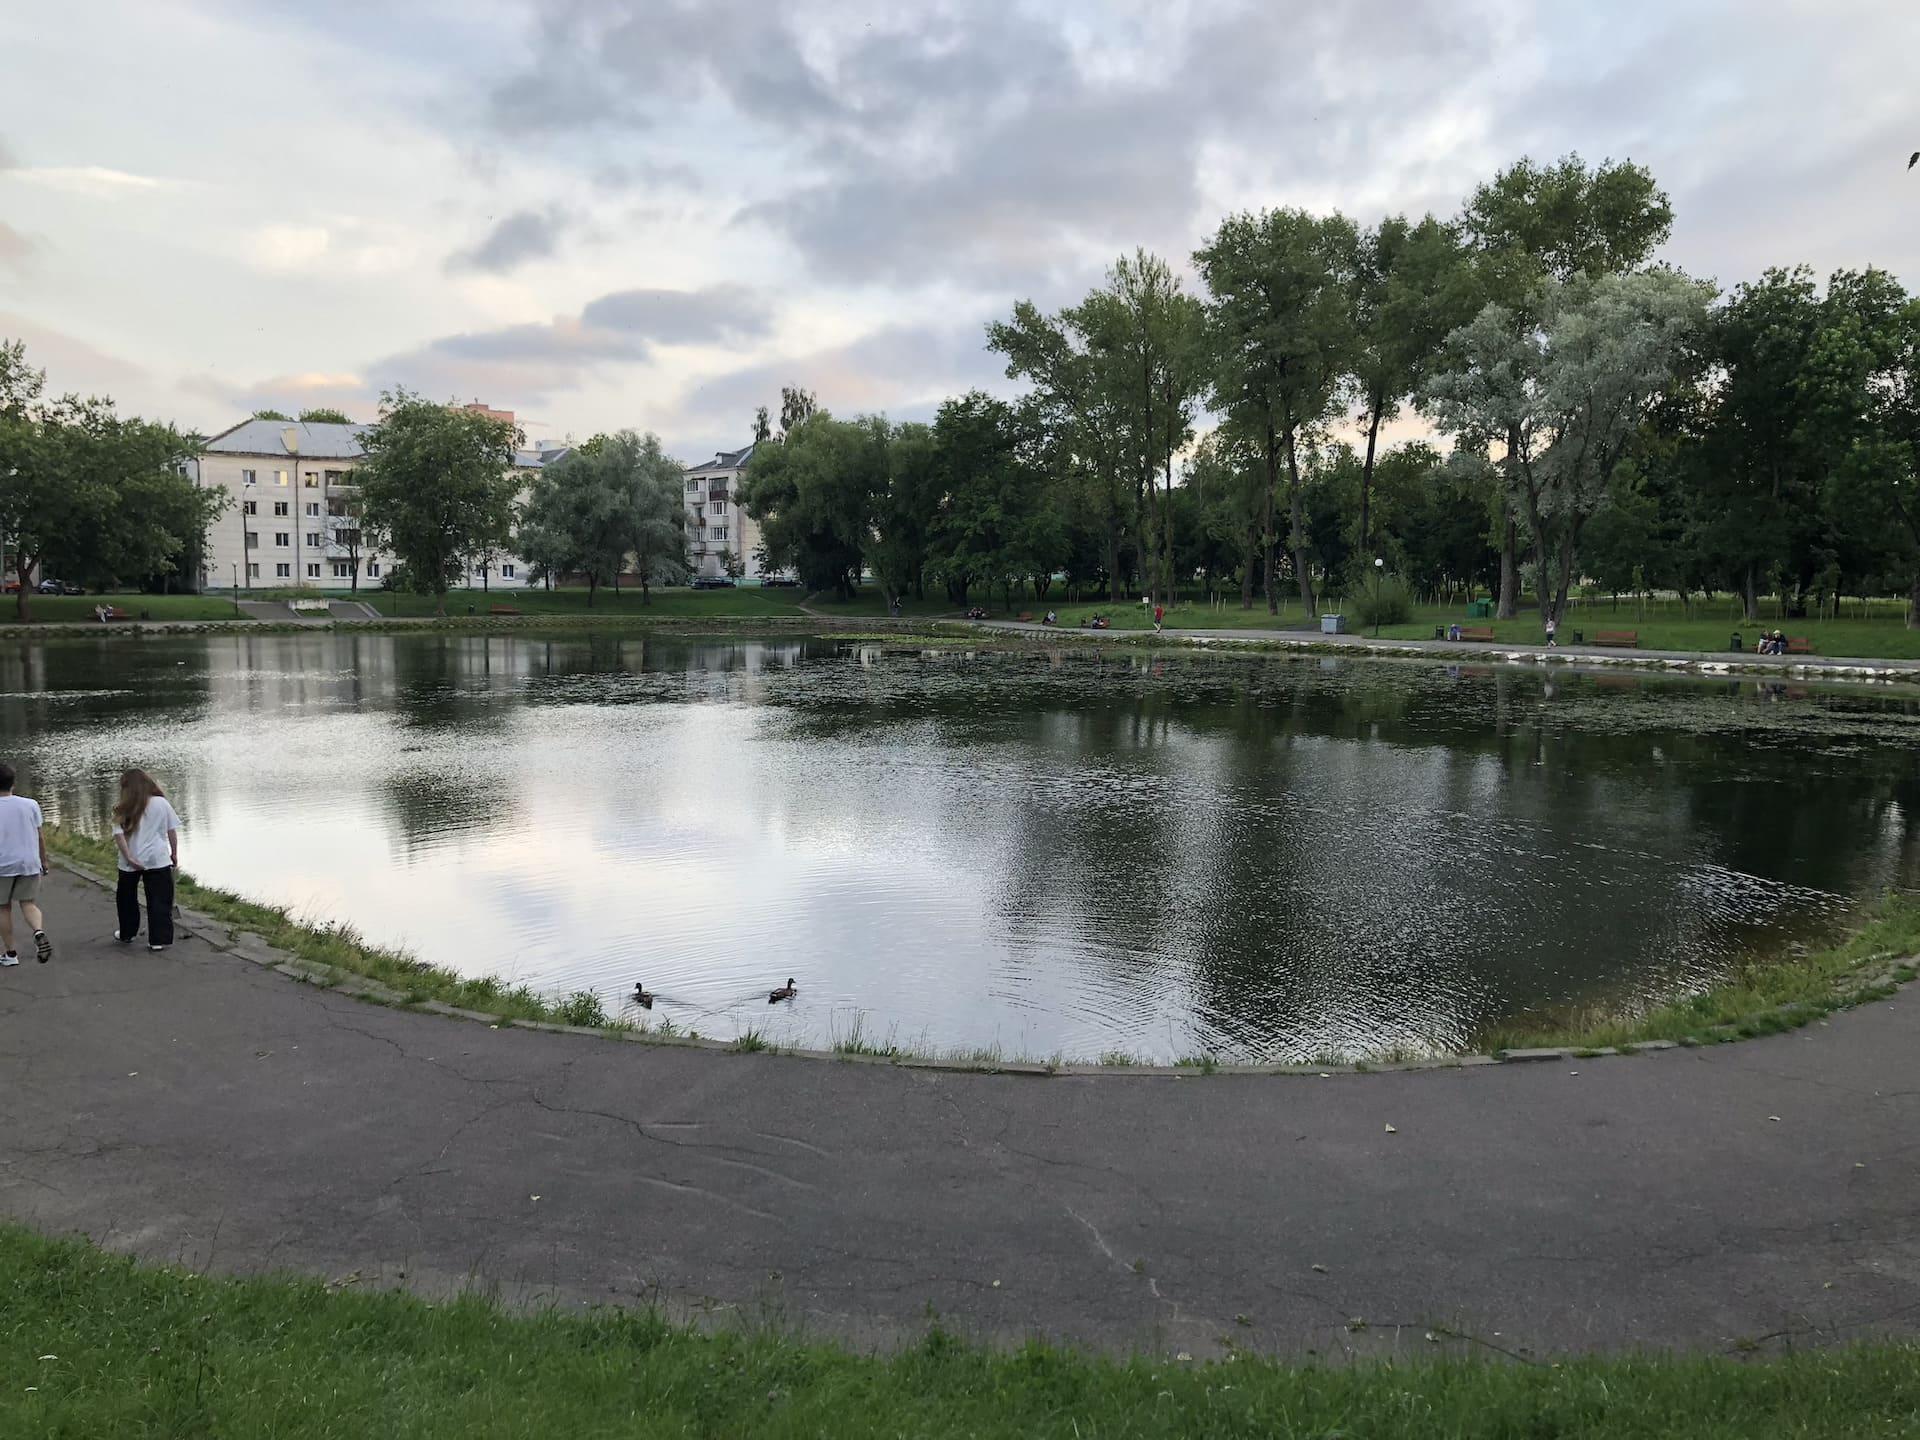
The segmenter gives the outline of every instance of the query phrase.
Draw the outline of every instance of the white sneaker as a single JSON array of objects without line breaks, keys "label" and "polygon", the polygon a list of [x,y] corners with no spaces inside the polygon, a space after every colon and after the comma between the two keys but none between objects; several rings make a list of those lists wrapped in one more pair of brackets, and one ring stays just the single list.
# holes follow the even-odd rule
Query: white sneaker
[{"label": "white sneaker", "polygon": [[20,961],[17,953],[9,952],[0,956],[0,968],[19,966]]}]

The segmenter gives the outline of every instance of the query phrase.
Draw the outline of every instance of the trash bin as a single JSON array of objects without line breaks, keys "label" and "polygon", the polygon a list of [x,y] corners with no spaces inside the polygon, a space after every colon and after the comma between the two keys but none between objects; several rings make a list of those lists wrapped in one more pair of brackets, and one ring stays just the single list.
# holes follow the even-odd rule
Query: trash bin
[{"label": "trash bin", "polygon": [[1321,634],[1341,634],[1346,633],[1343,614],[1324,614],[1320,617],[1321,623]]},{"label": "trash bin", "polygon": [[1477,599],[1469,602],[1467,609],[1467,619],[1481,619],[1492,618],[1492,601],[1483,599]]}]

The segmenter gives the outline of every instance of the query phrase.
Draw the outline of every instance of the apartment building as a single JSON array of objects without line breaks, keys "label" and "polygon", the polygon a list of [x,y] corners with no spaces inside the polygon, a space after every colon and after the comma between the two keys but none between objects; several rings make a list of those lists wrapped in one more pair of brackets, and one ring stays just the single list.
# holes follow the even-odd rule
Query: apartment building
[{"label": "apartment building", "polygon": [[727,559],[732,556],[741,564],[741,577],[749,583],[760,583],[763,578],[755,553],[762,542],[759,527],[737,504],[738,483],[755,448],[751,445],[737,451],[719,453],[711,462],[686,469],[684,495],[689,555],[693,577],[716,578],[727,574]]},{"label": "apartment building", "polygon": [[[199,486],[224,490],[232,502],[211,526],[201,560],[202,589],[315,589],[340,592],[353,588],[357,568],[360,586],[377,589],[392,567],[392,556],[362,545],[356,514],[357,491],[352,469],[363,456],[364,425],[249,419],[208,440],[194,467]],[[513,588],[527,585],[525,564],[514,555],[496,555],[466,578],[470,586]],[[566,452],[561,446],[516,451],[514,469],[524,479]]]}]

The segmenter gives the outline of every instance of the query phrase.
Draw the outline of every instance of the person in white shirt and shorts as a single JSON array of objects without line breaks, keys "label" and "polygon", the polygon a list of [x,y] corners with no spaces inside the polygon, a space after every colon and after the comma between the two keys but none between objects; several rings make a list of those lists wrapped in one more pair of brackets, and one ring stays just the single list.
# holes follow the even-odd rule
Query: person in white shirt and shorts
[{"label": "person in white shirt and shorts", "polygon": [[15,948],[13,907],[16,903],[33,932],[38,960],[44,963],[52,957],[52,946],[45,932],[44,916],[38,903],[38,886],[48,867],[41,809],[35,800],[13,794],[16,776],[12,767],[0,762],[0,943],[4,943],[4,955],[0,955],[0,967],[16,966],[20,961]]},{"label": "person in white shirt and shorts", "polygon": [[149,950],[160,952],[173,943],[173,905],[178,853],[179,818],[156,782],[144,771],[133,767],[122,773],[119,797],[113,809],[115,843],[118,850],[117,923],[114,939],[130,945],[138,935],[140,923],[140,893],[144,887],[147,904]]}]

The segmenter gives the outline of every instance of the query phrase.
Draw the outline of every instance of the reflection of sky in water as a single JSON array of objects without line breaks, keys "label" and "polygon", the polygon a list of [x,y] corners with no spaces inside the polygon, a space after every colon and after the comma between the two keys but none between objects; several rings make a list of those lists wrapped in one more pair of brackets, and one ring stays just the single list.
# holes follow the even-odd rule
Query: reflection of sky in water
[{"label": "reflection of sky in water", "polygon": [[[1461,1043],[1477,1025],[1535,1007],[1658,1000],[1702,983],[1733,960],[1829,933],[1850,900],[1920,874],[1915,700],[1885,693],[1329,660],[912,653],[830,641],[698,642],[594,636],[326,636],[30,646],[0,658],[0,730],[49,814],[100,831],[118,767],[136,761],[159,772],[187,818],[187,864],[207,880],[335,920],[459,970],[618,999],[640,978],[663,997],[653,1015],[723,1036],[752,1023],[782,1042],[823,1044],[861,1023],[870,1039],[1028,1054],[1283,1057]],[[800,1002],[771,1011],[764,992],[793,974]]]}]

